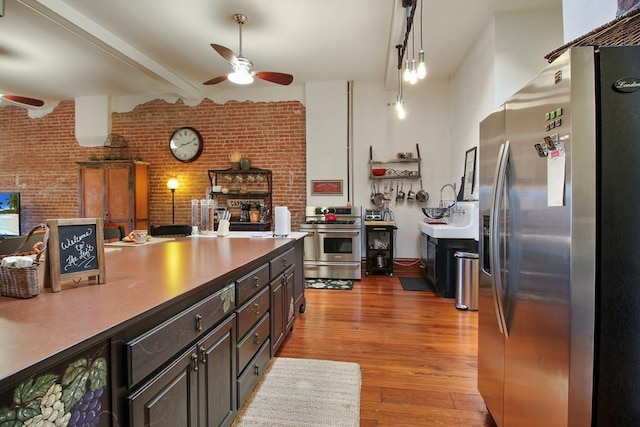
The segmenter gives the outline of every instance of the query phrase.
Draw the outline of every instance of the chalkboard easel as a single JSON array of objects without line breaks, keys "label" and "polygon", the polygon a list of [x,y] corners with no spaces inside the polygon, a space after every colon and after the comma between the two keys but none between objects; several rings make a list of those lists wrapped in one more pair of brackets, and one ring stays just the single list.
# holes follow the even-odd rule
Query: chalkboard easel
[{"label": "chalkboard easel", "polygon": [[47,245],[46,255],[44,285],[51,288],[54,293],[62,290],[62,281],[72,281],[72,285],[77,285],[84,278],[97,278],[98,284],[104,284],[106,280],[105,269],[103,220],[99,218],[75,218],[71,219],[63,219],[47,220],[46,224],[50,233]]}]

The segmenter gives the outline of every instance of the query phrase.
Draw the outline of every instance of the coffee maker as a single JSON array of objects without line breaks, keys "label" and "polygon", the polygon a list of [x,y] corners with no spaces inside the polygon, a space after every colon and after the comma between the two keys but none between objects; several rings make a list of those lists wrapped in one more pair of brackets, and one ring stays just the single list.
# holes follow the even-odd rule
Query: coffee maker
[{"label": "coffee maker", "polygon": [[240,217],[239,221],[242,222],[250,222],[250,216],[249,212],[251,208],[251,204],[249,203],[240,203]]}]

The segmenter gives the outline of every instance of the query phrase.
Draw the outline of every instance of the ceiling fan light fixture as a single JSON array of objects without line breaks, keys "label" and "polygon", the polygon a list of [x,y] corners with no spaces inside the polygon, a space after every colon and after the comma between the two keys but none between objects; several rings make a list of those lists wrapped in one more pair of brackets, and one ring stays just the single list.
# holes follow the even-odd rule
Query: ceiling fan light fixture
[{"label": "ceiling fan light fixture", "polygon": [[237,70],[227,75],[228,80],[235,84],[246,85],[253,83],[254,79],[250,73],[245,70]]}]

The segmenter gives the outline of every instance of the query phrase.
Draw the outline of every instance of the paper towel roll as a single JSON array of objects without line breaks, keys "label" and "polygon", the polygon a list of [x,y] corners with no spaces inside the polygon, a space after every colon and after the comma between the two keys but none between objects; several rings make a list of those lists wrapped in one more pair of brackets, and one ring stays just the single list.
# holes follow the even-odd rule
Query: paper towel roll
[{"label": "paper towel roll", "polygon": [[289,211],[286,206],[276,206],[274,211],[275,221],[274,236],[288,236],[291,231],[291,216]]}]

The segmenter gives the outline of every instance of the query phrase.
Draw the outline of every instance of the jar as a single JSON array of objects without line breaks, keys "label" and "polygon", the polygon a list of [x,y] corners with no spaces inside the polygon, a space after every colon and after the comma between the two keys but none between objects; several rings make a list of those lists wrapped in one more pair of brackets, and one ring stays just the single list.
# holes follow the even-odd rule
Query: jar
[{"label": "jar", "polygon": [[251,160],[248,158],[241,158],[239,162],[240,164],[240,168],[243,170],[249,170],[251,167]]}]

